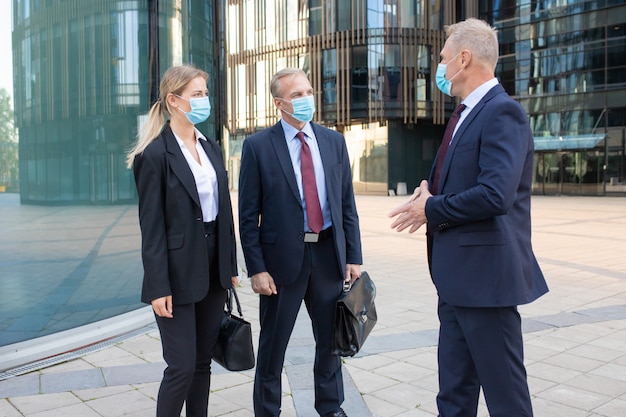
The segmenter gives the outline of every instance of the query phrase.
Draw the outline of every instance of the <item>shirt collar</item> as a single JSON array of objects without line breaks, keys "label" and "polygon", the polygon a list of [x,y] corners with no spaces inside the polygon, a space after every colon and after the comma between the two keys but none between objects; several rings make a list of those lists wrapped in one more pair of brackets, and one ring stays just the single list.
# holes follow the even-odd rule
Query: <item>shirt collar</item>
[{"label": "shirt collar", "polygon": [[461,102],[466,105],[467,108],[471,109],[475,107],[482,99],[488,92],[490,90],[499,83],[498,79],[494,77],[481,85],[468,95],[465,100]]},{"label": "shirt collar", "polygon": [[[194,127],[195,132],[196,142],[197,144],[197,139],[201,139],[205,141],[207,141],[207,139],[198,129]],[[172,132],[175,138],[179,145],[179,146],[183,147],[184,145],[183,141],[179,138],[173,130],[172,131]]]},{"label": "shirt collar", "polygon": [[[294,139],[299,131],[294,127],[282,119],[280,121],[283,128],[285,134],[285,138],[288,140]],[[302,130],[308,138],[315,138],[311,124],[312,123],[306,123]]]}]

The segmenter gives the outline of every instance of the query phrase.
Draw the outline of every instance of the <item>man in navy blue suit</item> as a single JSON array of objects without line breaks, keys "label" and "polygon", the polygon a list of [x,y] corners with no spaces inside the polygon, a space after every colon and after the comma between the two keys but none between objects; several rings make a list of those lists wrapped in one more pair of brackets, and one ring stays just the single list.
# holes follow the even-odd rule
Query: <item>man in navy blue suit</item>
[{"label": "man in navy blue suit", "polygon": [[437,84],[444,93],[461,98],[461,103],[450,120],[428,181],[422,181],[410,200],[389,213],[389,217],[396,217],[391,226],[399,231],[409,228],[411,233],[427,223],[427,244],[430,273],[438,293],[438,312],[440,323],[438,355],[439,373],[439,390],[437,402],[440,417],[476,417],[481,386],[491,417],[532,417],[532,409],[523,357],[523,342],[518,305],[531,302],[549,291],[532,250],[530,208],[533,160],[533,138],[526,115],[521,106],[508,96],[493,74],[499,57],[496,30],[481,20],[471,18],[446,28],[448,37],[443,47],[437,73]]},{"label": "man in navy blue suit", "polygon": [[303,299],[311,319],[316,345],[314,368],[315,408],[322,417],[346,417],[341,407],[344,397],[340,358],[332,355],[332,334],[335,305],[345,283],[359,277],[362,260],[359,223],[353,192],[350,164],[344,137],[338,133],[311,122],[315,110],[313,89],[305,73],[299,69],[287,68],[274,75],[270,84],[274,104],[283,118],[275,125],[246,139],[243,143],[239,187],[239,220],[241,241],[252,289],[260,295],[260,332],[253,397],[255,417],[279,417],[281,404],[281,374],[287,345]]}]

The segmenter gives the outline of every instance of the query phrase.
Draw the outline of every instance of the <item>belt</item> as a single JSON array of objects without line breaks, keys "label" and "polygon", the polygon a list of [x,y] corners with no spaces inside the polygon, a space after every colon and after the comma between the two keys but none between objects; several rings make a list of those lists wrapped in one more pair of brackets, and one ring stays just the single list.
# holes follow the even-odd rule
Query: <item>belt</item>
[{"label": "belt", "polygon": [[328,228],[323,230],[318,233],[310,232],[305,232],[304,235],[304,242],[307,243],[317,243],[325,240],[332,237],[333,233],[332,226]]}]

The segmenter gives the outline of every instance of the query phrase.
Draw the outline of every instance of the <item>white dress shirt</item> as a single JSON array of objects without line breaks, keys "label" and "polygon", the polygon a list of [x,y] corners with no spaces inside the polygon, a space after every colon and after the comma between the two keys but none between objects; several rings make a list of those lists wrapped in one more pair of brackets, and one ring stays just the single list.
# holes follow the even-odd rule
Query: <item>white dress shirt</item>
[{"label": "white dress shirt", "polygon": [[[305,135],[305,139],[310,149],[315,173],[316,185],[324,222],[322,230],[326,229],[332,225],[332,222],[325,184],[325,175],[317,140],[310,123],[306,123],[302,131]],[[300,194],[301,202],[304,209],[304,231],[309,231],[306,207],[302,184],[301,163],[300,158],[301,146],[301,142],[296,136],[298,130],[281,119],[281,123],[285,134],[285,138],[289,151],[293,168]]]},{"label": "white dress shirt", "polygon": [[454,136],[463,122],[473,109],[493,87],[500,83],[497,78],[494,78],[484,83],[467,96],[462,102],[466,107],[461,114],[458,122],[455,127],[452,137],[453,141]]},{"label": "white dress shirt", "polygon": [[215,220],[218,214],[218,189],[216,172],[199,140],[207,140],[199,130],[195,129],[196,135],[196,148],[200,161],[200,165],[195,159],[184,144],[182,140],[174,133],[176,139],[189,166],[193,174],[200,201],[204,222],[210,222]]}]

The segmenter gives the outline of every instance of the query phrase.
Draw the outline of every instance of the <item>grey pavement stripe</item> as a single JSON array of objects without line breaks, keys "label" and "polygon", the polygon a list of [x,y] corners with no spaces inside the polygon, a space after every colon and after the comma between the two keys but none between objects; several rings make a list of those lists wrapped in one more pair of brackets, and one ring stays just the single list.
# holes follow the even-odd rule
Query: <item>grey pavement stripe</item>
[{"label": "grey pavement stripe", "polygon": [[[286,371],[292,394],[295,409],[298,417],[320,417],[314,407],[314,386],[311,371],[312,363],[286,366]],[[371,417],[372,415],[345,366],[342,370],[344,386],[345,401],[342,407],[348,415],[363,417]]]},{"label": "grey pavement stripe", "polygon": [[[523,333],[535,332],[551,328],[561,328],[584,324],[626,319],[626,305],[615,305],[550,315],[522,318]],[[370,336],[357,356],[359,357],[395,351],[436,346],[438,338],[438,330],[425,330],[421,331],[381,336]]]},{"label": "grey pavement stripe", "polygon": [[547,258],[540,258],[538,260],[540,264],[547,264],[569,268],[582,271],[591,272],[604,277],[608,277],[626,280],[626,272],[597,267],[579,263]]}]

